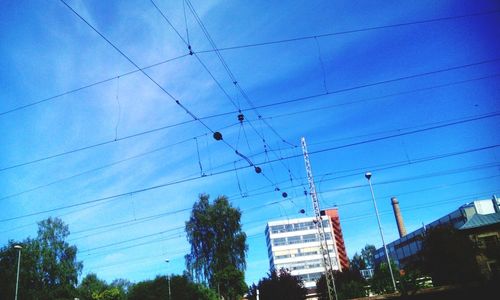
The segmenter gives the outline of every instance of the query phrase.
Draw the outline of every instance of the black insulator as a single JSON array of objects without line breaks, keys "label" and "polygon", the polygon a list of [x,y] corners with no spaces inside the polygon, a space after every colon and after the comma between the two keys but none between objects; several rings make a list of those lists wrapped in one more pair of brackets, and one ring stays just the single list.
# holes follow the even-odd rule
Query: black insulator
[{"label": "black insulator", "polygon": [[283,198],[285,198],[289,195],[285,192],[283,192],[282,195]]},{"label": "black insulator", "polygon": [[275,191],[280,191],[280,188],[279,187],[275,187]]},{"label": "black insulator", "polygon": [[237,116],[239,121],[242,122],[244,121],[244,115],[242,114],[238,114],[238,116]]},{"label": "black insulator", "polygon": [[262,172],[262,169],[260,167],[256,166],[255,167],[255,172],[258,174]]},{"label": "black insulator", "polygon": [[317,224],[318,221],[315,219],[313,221],[314,224]]},{"label": "black insulator", "polygon": [[307,195],[308,193],[305,189],[304,191],[304,195],[308,196]]},{"label": "black insulator", "polygon": [[219,132],[214,132],[213,135],[214,139],[218,141],[222,140],[222,134]]},{"label": "black insulator", "polygon": [[300,208],[299,213],[304,214],[305,212],[305,210],[304,209],[301,209]]}]

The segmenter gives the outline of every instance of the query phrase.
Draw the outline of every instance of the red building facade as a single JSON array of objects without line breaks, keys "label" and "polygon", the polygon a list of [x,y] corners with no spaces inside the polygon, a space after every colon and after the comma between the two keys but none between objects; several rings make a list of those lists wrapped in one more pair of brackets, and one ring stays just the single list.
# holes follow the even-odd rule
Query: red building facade
[{"label": "red building facade", "polygon": [[347,270],[349,267],[349,261],[345,247],[345,244],[340,223],[340,220],[337,207],[332,209],[322,210],[321,214],[329,217],[332,228],[331,229],[334,233],[336,249],[339,259],[340,266],[340,270]]}]

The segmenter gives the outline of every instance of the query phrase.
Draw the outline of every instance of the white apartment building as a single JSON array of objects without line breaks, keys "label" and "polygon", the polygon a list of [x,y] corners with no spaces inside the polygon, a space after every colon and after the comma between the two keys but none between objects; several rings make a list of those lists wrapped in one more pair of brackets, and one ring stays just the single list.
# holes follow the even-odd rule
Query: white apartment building
[{"label": "white apartment building", "polygon": [[[278,271],[283,268],[288,270],[293,276],[300,276],[304,283],[305,287],[310,288],[316,287],[316,280],[319,279],[324,272],[317,229],[312,217],[285,220],[273,221],[268,222],[265,230],[271,271]],[[326,235],[328,247],[332,261],[333,269],[338,270],[338,261],[335,255],[337,252],[334,247],[337,247],[332,239],[332,227],[328,217],[322,217]]]}]

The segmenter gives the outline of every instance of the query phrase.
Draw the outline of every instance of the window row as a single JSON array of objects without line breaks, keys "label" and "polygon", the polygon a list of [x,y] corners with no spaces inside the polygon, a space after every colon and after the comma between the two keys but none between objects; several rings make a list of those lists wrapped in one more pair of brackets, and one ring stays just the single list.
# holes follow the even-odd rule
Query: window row
[{"label": "window row", "polygon": [[[291,224],[278,225],[270,226],[270,230],[272,234],[288,232],[300,231],[305,230],[316,229],[316,225],[313,221],[309,221],[307,222],[303,222],[299,223]],[[325,227],[329,227],[329,224],[328,220],[323,220],[323,226]]]},{"label": "window row", "polygon": [[[305,243],[318,242],[319,240],[318,235],[316,234],[307,234],[309,235],[294,236],[290,237],[276,238],[272,239],[272,245],[275,246],[290,245],[294,244]],[[325,236],[327,240],[331,240],[331,234],[329,233],[325,233]]]}]

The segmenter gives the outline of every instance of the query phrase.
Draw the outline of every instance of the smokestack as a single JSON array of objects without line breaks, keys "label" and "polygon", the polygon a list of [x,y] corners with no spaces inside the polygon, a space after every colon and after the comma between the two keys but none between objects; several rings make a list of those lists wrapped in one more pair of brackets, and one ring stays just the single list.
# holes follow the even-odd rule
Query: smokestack
[{"label": "smokestack", "polygon": [[396,197],[392,197],[391,200],[395,217],[397,224],[398,229],[400,237],[400,238],[405,236],[407,233],[404,224],[402,215],[399,207],[399,203]]}]

